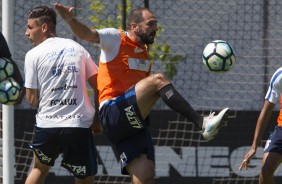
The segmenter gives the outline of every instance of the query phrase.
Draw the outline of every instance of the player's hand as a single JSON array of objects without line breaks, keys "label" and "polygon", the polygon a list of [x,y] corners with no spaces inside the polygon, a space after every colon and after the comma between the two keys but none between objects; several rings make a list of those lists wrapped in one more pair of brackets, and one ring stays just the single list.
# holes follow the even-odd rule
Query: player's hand
[{"label": "player's hand", "polygon": [[245,156],[239,168],[240,172],[242,169],[246,169],[247,171],[248,165],[249,163],[251,158],[256,154],[256,148],[255,150],[252,146],[251,148],[247,154]]},{"label": "player's hand", "polygon": [[102,126],[101,122],[96,122],[92,124],[91,128],[93,135],[98,135],[102,134],[103,130],[103,126]]},{"label": "player's hand", "polygon": [[90,128],[91,128],[93,135],[98,135],[102,134],[103,130],[103,127],[100,120],[99,115],[96,115],[99,113],[95,113],[93,122]]},{"label": "player's hand", "polygon": [[62,18],[67,22],[73,20],[74,18],[74,16],[73,11],[74,7],[70,7],[62,5],[63,4],[55,3],[54,6],[55,9],[57,9]]},{"label": "player's hand", "polygon": [[26,91],[24,87],[21,87],[20,94],[18,99],[14,105],[17,105],[21,104],[25,96]]}]

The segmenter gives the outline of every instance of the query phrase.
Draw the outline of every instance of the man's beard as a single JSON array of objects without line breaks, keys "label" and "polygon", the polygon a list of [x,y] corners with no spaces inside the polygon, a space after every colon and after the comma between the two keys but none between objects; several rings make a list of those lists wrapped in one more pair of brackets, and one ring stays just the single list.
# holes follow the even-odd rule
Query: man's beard
[{"label": "man's beard", "polygon": [[141,41],[145,44],[153,44],[154,42],[155,34],[152,34],[152,33],[149,35],[148,35],[144,33],[138,33],[138,35]]}]

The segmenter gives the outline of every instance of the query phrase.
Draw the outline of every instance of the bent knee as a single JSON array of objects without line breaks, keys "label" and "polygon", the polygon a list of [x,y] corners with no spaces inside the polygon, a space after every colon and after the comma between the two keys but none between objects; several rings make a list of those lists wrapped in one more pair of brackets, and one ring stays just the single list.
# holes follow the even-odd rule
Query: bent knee
[{"label": "bent knee", "polygon": [[157,74],[153,74],[150,76],[156,80],[160,80],[167,81],[166,76],[165,78],[164,74],[160,73],[155,73]]},{"label": "bent knee", "polygon": [[152,81],[156,84],[158,89],[159,89],[171,83],[170,82],[170,81],[166,79],[166,78],[163,74],[159,73],[151,75],[151,77]]},{"label": "bent knee", "polygon": [[135,183],[148,184],[154,184],[154,178],[150,178],[148,177],[140,179],[135,177],[132,178],[132,183],[135,184]]},{"label": "bent knee", "polygon": [[148,173],[148,169],[147,172],[139,173],[133,173],[135,174],[131,175],[132,179],[132,183],[136,184],[135,183],[149,184],[153,184],[154,182],[154,173],[153,171],[149,172]]}]

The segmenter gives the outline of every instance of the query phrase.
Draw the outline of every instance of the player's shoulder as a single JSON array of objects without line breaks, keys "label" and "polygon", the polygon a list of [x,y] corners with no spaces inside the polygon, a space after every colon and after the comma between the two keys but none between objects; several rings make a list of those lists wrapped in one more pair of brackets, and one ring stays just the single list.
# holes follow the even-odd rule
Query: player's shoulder
[{"label": "player's shoulder", "polygon": [[274,83],[281,83],[282,81],[282,67],[279,68],[274,72],[272,76],[271,81],[272,85]]},{"label": "player's shoulder", "polygon": [[101,28],[103,29],[99,29],[95,30],[97,31],[99,35],[119,35],[120,33],[118,29],[114,28]]},{"label": "player's shoulder", "polygon": [[56,41],[60,43],[71,44],[78,45],[76,46],[81,46],[79,43],[69,38],[66,38],[56,37]]},{"label": "player's shoulder", "polygon": [[281,67],[277,69],[275,73],[280,72],[282,71],[282,67]]},{"label": "player's shoulder", "polygon": [[59,42],[61,46],[65,47],[69,47],[76,48],[79,50],[87,50],[82,45],[74,40],[73,40],[69,38],[58,38],[58,42]]},{"label": "player's shoulder", "polygon": [[39,51],[39,47],[37,46],[33,48],[28,51],[27,52],[25,57],[28,58],[30,57],[34,57],[38,55],[39,54],[38,49]]},{"label": "player's shoulder", "polygon": [[282,67],[278,68],[273,74],[273,78],[274,77],[282,76]]}]

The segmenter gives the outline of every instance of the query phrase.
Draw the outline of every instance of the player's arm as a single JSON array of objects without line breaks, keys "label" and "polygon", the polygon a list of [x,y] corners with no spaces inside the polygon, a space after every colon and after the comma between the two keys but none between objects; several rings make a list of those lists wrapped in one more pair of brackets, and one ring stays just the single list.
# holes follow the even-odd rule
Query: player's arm
[{"label": "player's arm", "polygon": [[257,148],[257,147],[261,140],[266,128],[269,124],[269,123],[275,104],[270,102],[267,100],[266,99],[263,107],[258,118],[255,131],[252,145],[249,151],[245,156],[238,170],[247,169],[250,159],[255,155]]},{"label": "player's arm", "polygon": [[57,3],[55,3],[54,6],[55,9],[57,9],[62,18],[66,21],[75,35],[81,39],[84,40],[94,43],[100,43],[100,40],[98,32],[94,29],[92,29],[88,27],[76,19],[73,13],[73,7],[64,6],[64,5]]},{"label": "player's arm", "polygon": [[36,89],[26,88],[26,96],[28,103],[33,107],[37,107],[35,108],[39,107],[39,103],[38,90]]},{"label": "player's arm", "polygon": [[270,102],[267,100],[266,99],[263,107],[260,113],[259,118],[258,118],[256,127],[253,141],[252,148],[255,149],[256,149],[262,138],[263,134],[264,133],[266,128],[269,124],[273,109],[274,109],[275,104]]},{"label": "player's arm", "polygon": [[100,120],[99,113],[99,106],[98,97],[97,80],[97,74],[96,74],[92,76],[88,79],[88,81],[93,90],[94,96],[94,104],[95,112],[93,122],[91,126],[92,131],[94,134],[95,135],[101,134],[103,130],[103,128]]},{"label": "player's arm", "polygon": [[94,103],[95,110],[99,111],[98,110],[99,105],[98,102],[98,97],[97,82],[97,74],[96,74],[92,76],[88,79],[88,82],[93,90],[94,96],[94,102],[95,104]]}]

